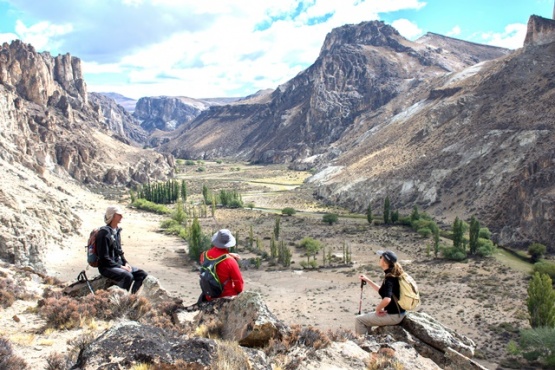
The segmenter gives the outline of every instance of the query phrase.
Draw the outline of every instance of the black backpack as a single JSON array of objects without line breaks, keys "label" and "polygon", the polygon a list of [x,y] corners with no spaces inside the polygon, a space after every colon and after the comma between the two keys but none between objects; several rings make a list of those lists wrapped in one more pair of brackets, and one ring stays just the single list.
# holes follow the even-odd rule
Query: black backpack
[{"label": "black backpack", "polygon": [[216,270],[217,265],[228,257],[227,253],[215,259],[210,259],[205,252],[204,255],[204,260],[200,268],[200,286],[203,294],[207,297],[214,298],[218,298],[222,293],[223,289],[223,285],[220,281],[217,275]]}]

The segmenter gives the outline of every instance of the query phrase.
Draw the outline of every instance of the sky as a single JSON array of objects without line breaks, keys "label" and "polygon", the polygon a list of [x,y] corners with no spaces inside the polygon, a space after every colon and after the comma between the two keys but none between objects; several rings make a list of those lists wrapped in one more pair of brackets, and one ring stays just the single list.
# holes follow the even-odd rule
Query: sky
[{"label": "sky", "polygon": [[414,40],[428,32],[432,32],[468,41],[514,49],[522,47],[529,17],[534,14],[547,18],[553,17],[554,0],[53,0],[0,0],[0,43],[19,39],[34,46],[37,51],[48,51],[54,56],[67,53],[81,59],[83,71],[89,92],[115,92],[134,99],[149,96],[185,96],[198,99],[220,97],[243,97],[264,89],[273,89],[288,81],[315,62],[326,36],[333,28],[378,19],[394,27],[407,39]]}]

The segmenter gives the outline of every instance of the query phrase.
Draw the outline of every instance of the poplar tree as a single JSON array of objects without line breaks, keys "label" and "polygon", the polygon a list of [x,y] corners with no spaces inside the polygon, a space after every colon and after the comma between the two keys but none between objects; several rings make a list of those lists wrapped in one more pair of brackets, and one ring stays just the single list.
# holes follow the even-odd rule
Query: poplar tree
[{"label": "poplar tree", "polygon": [[280,216],[276,216],[275,221],[274,231],[274,235],[276,240],[279,240],[280,230],[280,221],[281,217]]},{"label": "poplar tree", "polygon": [[202,233],[200,224],[197,217],[195,217],[192,223],[190,228],[188,241],[189,245],[189,257],[193,260],[198,260],[202,252]]},{"label": "poplar tree", "polygon": [[453,240],[453,247],[456,249],[460,250],[464,250],[463,245],[463,239],[464,233],[462,221],[457,216],[452,226]]},{"label": "poplar tree", "polygon": [[366,217],[369,224],[372,224],[373,220],[372,210],[371,205],[371,203],[369,203],[369,204],[366,211]]},{"label": "poplar tree", "polygon": [[555,291],[553,290],[551,278],[546,274],[540,274],[539,272],[535,272],[528,288],[528,297],[526,301],[528,309],[530,326],[533,328],[543,327],[547,327],[551,328],[555,327]]},{"label": "poplar tree", "polygon": [[390,224],[390,214],[391,216],[390,201],[389,196],[387,196],[384,202],[383,218],[384,224]]},{"label": "poplar tree", "polygon": [[469,237],[469,248],[471,255],[476,254],[478,247],[478,242],[480,230],[480,224],[478,220],[473,216],[472,217],[470,222]]}]

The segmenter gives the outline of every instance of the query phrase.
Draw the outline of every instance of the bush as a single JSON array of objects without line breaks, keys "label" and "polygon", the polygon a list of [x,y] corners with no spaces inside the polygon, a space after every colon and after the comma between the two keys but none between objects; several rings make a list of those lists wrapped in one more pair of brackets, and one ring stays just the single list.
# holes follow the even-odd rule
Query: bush
[{"label": "bush", "polygon": [[479,238],[490,239],[491,239],[491,233],[489,229],[485,227],[484,228],[480,228],[479,233]]},{"label": "bush", "polygon": [[531,257],[531,262],[533,263],[539,261],[546,252],[546,246],[539,243],[532,243],[528,248],[528,253]]},{"label": "bush", "polygon": [[330,225],[331,225],[338,222],[338,215],[333,213],[331,213],[323,215],[323,219],[322,217],[323,222],[327,223]]},{"label": "bush", "polygon": [[428,227],[426,227],[418,229],[417,233],[423,237],[423,238],[427,238],[431,236],[432,232]]},{"label": "bush", "polygon": [[170,214],[171,212],[169,208],[163,205],[148,201],[145,199],[140,198],[133,202],[132,205],[133,206],[139,209],[158,214]]},{"label": "bush", "polygon": [[533,267],[533,271],[542,274],[547,274],[551,278],[555,280],[555,263],[550,262],[546,261],[541,261],[536,263],[535,263]]},{"label": "bush", "polygon": [[294,215],[296,212],[297,211],[293,208],[291,207],[287,207],[282,209],[281,213],[285,215],[290,216]]},{"label": "bush", "polygon": [[196,164],[197,163],[193,160],[188,159],[188,160],[185,161],[185,165],[190,166],[192,166]]},{"label": "bush", "polygon": [[452,247],[445,247],[442,251],[444,257],[449,260],[457,261],[461,261],[466,260],[467,256],[465,252],[459,249]]},{"label": "bush", "polygon": [[492,241],[488,239],[480,238],[478,238],[478,245],[476,253],[480,256],[482,257],[486,257],[491,256],[495,252],[496,248]]},{"label": "bush", "polygon": [[0,369],[21,370],[28,369],[28,365],[23,359],[19,357],[14,355],[12,347],[10,343],[6,338],[0,337]]}]

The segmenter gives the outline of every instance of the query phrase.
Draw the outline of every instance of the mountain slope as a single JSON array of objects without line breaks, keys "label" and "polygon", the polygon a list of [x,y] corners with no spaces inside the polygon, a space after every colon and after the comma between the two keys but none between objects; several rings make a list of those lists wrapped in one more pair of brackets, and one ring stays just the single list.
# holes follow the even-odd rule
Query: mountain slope
[{"label": "mountain slope", "polygon": [[[67,187],[72,186],[132,185],[155,179],[165,179],[173,175],[173,157],[146,150],[127,144],[129,140],[123,127],[118,128],[105,120],[103,107],[95,102],[95,98],[90,99],[81,72],[81,61],[67,54],[53,58],[47,53],[37,53],[33,47],[16,40],[10,44],[3,44],[0,50],[0,165],[3,175],[0,197],[0,259],[19,265],[30,265],[40,270],[42,266],[42,257],[48,250],[66,243],[67,235],[76,232],[81,220],[72,210],[68,199],[74,196]],[[119,135],[111,131],[116,128],[120,131]]]}]

